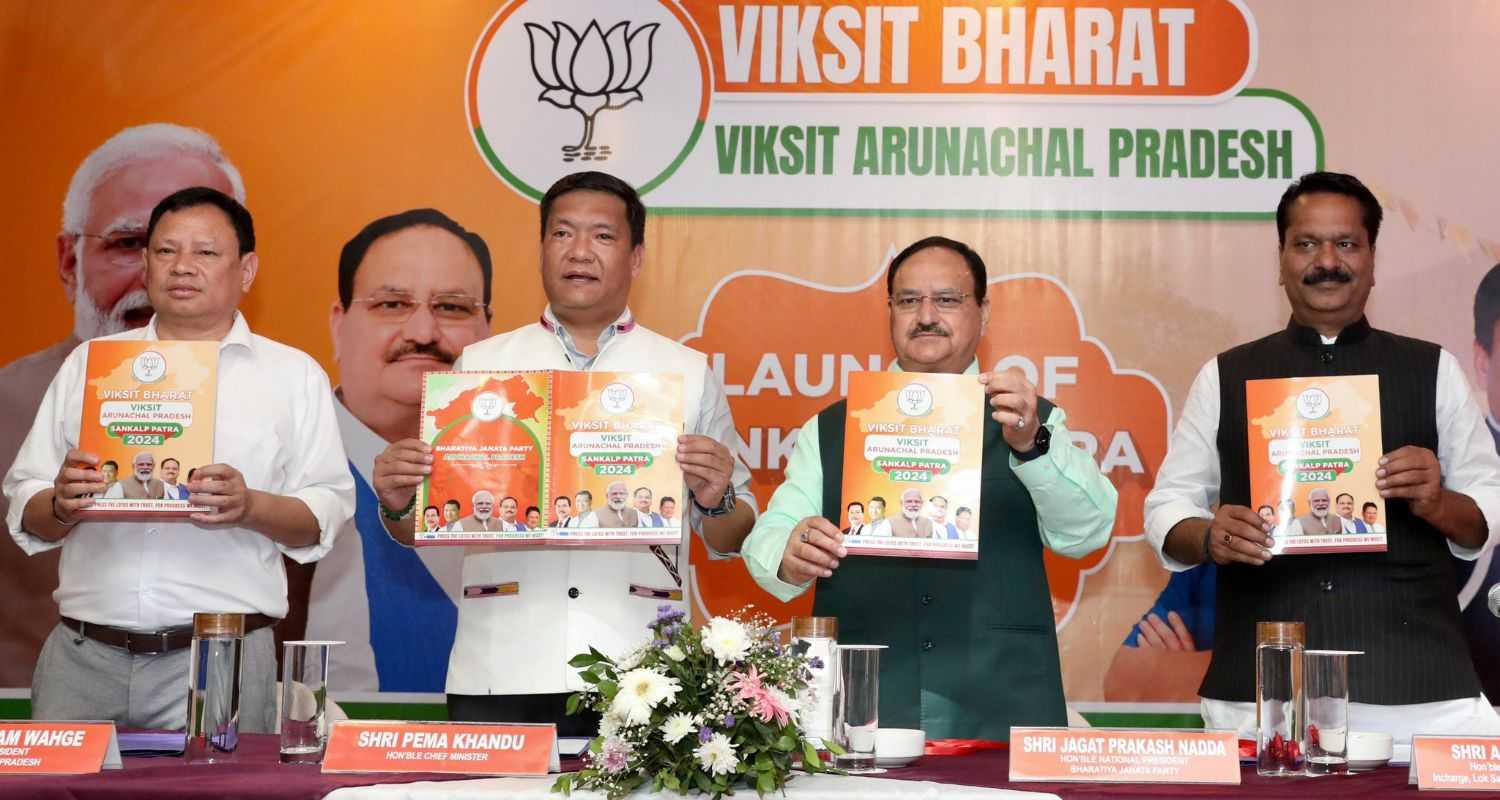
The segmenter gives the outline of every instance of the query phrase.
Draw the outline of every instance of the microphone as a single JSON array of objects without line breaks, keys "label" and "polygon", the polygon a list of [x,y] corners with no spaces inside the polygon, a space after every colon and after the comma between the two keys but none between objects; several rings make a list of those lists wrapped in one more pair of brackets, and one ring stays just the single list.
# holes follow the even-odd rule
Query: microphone
[{"label": "microphone", "polygon": [[1495,584],[1497,585],[1492,586],[1487,595],[1487,607],[1491,614],[1500,618],[1500,583]]}]

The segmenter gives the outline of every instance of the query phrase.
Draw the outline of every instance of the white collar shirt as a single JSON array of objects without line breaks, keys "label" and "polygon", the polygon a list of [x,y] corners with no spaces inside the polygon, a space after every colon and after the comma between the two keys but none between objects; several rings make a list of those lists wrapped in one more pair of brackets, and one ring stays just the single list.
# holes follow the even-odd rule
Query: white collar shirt
[{"label": "white collar shirt", "polygon": [[[7,523],[13,539],[28,555],[62,547],[56,598],[62,615],[92,623],[145,632],[189,624],[195,611],[259,613],[278,618],[287,615],[287,583],[281,555],[305,563],[319,559],[331,548],[335,535],[354,514],[354,486],[345,458],[327,376],[318,364],[303,352],[252,333],[242,315],[238,315],[220,344],[215,415],[214,460],[240,470],[249,488],[299,499],[316,518],[321,534],[316,544],[297,548],[281,545],[255,531],[238,527],[204,527],[184,518],[81,521],[58,542],[47,542],[23,530],[23,511],[30,498],[51,487],[67,451],[79,443],[88,343],[81,344],[68,356],[47,390],[32,427],[2,485],[9,504]],[[146,327],[103,338],[110,340],[157,340],[155,319]]]}]

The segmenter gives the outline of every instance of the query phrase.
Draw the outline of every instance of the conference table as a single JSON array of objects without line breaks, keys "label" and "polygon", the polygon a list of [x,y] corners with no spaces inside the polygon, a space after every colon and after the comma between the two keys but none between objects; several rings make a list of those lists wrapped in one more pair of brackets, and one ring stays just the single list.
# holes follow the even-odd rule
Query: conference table
[{"label": "conference table", "polygon": [[[550,792],[554,778],[479,778],[425,774],[322,774],[316,766],[279,764],[277,738],[269,735],[244,735],[233,762],[187,765],[180,757],[125,758],[124,769],[78,776],[0,776],[0,797],[45,800],[199,800],[438,800],[442,798],[559,798]],[[1406,767],[1387,767],[1360,774],[1318,778],[1261,778],[1247,765],[1240,786],[1210,785],[1012,783],[1008,781],[1008,753],[1000,749],[962,755],[922,757],[911,765],[872,776],[797,775],[785,795],[792,800],[871,798],[958,798],[962,800],[989,798],[1265,798],[1412,797],[1416,788],[1408,786]],[[593,800],[602,795],[576,791],[572,797]],[[738,797],[755,797],[751,789],[737,789]]]}]

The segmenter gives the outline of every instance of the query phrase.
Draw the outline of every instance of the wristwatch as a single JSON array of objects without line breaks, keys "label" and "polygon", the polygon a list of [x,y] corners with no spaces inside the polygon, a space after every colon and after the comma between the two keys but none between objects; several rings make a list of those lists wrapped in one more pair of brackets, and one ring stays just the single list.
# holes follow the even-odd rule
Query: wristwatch
[{"label": "wristwatch", "polygon": [[1017,460],[1024,463],[1035,459],[1047,453],[1050,447],[1051,431],[1046,425],[1039,425],[1031,448],[1023,452],[1016,452],[1015,456]]},{"label": "wristwatch", "polygon": [[716,517],[728,515],[736,506],[734,489],[732,485],[727,486],[719,503],[716,507],[710,508],[705,507],[698,502],[696,496],[692,496],[692,502],[701,514],[708,517]]}]

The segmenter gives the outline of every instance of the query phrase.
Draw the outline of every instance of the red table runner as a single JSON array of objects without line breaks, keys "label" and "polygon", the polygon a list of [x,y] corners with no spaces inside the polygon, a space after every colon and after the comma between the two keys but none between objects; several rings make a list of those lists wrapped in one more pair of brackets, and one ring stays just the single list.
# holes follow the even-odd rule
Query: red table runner
[{"label": "red table runner", "polygon": [[1263,778],[1256,775],[1253,765],[1243,768],[1241,785],[1104,784],[1008,782],[1009,752],[1001,750],[988,750],[960,756],[925,756],[906,768],[892,769],[877,777],[1051,793],[1064,798],[1135,798],[1168,796],[1174,798],[1325,798],[1358,797],[1368,800],[1384,797],[1411,797],[1416,788],[1407,785],[1407,767],[1388,767],[1364,773],[1314,778]]}]

